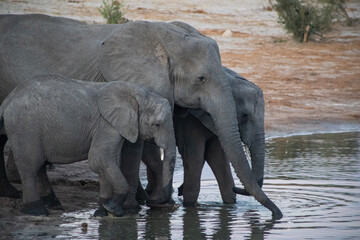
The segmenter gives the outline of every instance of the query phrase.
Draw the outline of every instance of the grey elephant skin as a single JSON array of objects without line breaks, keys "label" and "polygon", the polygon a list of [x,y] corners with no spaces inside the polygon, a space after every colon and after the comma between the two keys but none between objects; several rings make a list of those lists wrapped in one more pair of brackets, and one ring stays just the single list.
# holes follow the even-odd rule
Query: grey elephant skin
[{"label": "grey elephant skin", "polygon": [[[234,192],[245,195],[250,195],[247,191],[235,187],[230,167],[216,134],[215,126],[211,117],[203,111],[199,110],[191,110],[184,116],[178,116],[174,117],[174,121],[176,140],[178,148],[183,160],[184,172],[184,183],[179,189],[179,195],[183,195],[184,199],[183,203],[187,206],[193,206],[196,202],[199,195],[201,175],[202,170],[205,160],[209,164],[217,180],[224,203],[234,203],[236,200]],[[265,148],[264,127],[264,102],[262,90],[256,85],[229,69],[225,68],[225,70],[229,76],[228,80],[231,86],[233,95],[235,101],[241,139],[250,150],[252,166],[252,170],[261,188],[263,183],[264,171]]]},{"label": "grey elephant skin", "polygon": [[[91,169],[100,175],[100,196],[106,200],[103,205],[106,210],[117,216],[125,215],[122,207],[129,189],[127,182],[119,166],[121,149],[125,139],[134,144],[139,137],[144,140],[153,139],[156,145],[164,149],[164,190],[167,194],[167,198],[171,198],[172,188],[172,178],[175,162],[176,150],[171,108],[167,100],[155,94],[138,87],[133,84],[120,81],[108,83],[96,83],[73,80],[62,76],[45,75],[19,84],[4,101],[0,108],[0,133],[7,136],[21,178],[23,189],[23,212],[35,215],[48,215],[46,208],[42,203],[36,190],[36,183],[47,184],[39,188],[50,195],[54,193],[44,171],[46,162],[51,163],[65,164],[88,159]],[[44,180],[36,182],[37,175]]]},{"label": "grey elephant skin", "polygon": [[258,184],[251,170],[241,145],[237,120],[235,104],[231,94],[231,89],[228,82],[224,80],[228,77],[221,64],[219,49],[216,41],[201,34],[197,30],[182,22],[171,22],[173,23],[136,21],[118,25],[90,25],[74,20],[43,15],[2,15],[0,19],[0,39],[1,43],[0,74],[0,95],[2,99],[26,76],[47,73],[64,75],[76,79],[94,81],[111,81],[122,80],[128,82],[135,82],[140,86],[154,92],[168,100],[172,106],[176,104],[182,107],[200,109],[210,114],[214,121],[217,131],[217,135],[227,158],[231,163],[244,186],[257,200],[271,211],[275,219],[281,218],[282,214],[276,205],[267,197]]}]

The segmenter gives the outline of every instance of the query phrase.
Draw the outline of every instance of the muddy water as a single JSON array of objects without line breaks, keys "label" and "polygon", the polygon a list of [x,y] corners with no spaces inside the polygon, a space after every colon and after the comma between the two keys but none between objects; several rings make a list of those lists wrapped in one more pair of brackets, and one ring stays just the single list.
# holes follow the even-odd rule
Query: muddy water
[{"label": "muddy water", "polygon": [[[207,165],[202,176],[202,187],[199,199],[199,206],[195,208],[184,208],[180,206],[175,210],[151,211],[145,207],[136,215],[128,216],[118,219],[109,218],[97,219],[89,218],[95,209],[86,210],[82,212],[64,213],[62,217],[67,219],[67,223],[59,226],[62,233],[57,235],[56,238],[89,239],[95,238],[108,239],[120,238],[125,239],[262,239],[355,239],[359,237],[360,227],[360,132],[348,133],[323,134],[271,139],[267,141],[266,179],[264,189],[270,197],[282,210],[285,217],[279,221],[273,222],[269,211],[260,205],[250,197],[238,196],[236,205],[222,205],[216,182]],[[181,184],[182,174],[181,170],[182,166],[178,164],[175,176],[175,188]],[[175,201],[180,205],[182,200],[174,194]],[[84,221],[89,225],[86,229],[80,227]]]}]

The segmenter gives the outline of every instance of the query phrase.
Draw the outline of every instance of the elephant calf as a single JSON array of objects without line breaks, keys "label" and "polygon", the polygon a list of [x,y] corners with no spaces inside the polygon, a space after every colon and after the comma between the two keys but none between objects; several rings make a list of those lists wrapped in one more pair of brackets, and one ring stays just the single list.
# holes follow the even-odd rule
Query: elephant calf
[{"label": "elephant calf", "polygon": [[[153,138],[156,145],[164,149],[163,176],[163,190],[165,194],[165,202],[171,197],[172,179],[174,169],[176,150],[171,108],[167,100],[155,94],[129,83],[119,81],[106,83],[99,83],[80,81],[53,75],[44,75],[18,85],[5,100],[0,108],[0,135],[7,136],[21,178],[23,189],[23,213],[37,215],[48,215],[48,212],[40,198],[36,188],[47,192],[51,196],[56,198],[46,175],[45,163],[65,164],[88,159],[91,169],[100,175],[100,187],[102,192],[107,191],[108,199],[103,205],[106,210],[117,216],[125,215],[122,206],[126,197],[129,187],[119,167],[121,161],[120,154],[125,139],[133,143],[139,138],[144,140]],[[40,177],[44,181],[37,181],[35,177]]]}]

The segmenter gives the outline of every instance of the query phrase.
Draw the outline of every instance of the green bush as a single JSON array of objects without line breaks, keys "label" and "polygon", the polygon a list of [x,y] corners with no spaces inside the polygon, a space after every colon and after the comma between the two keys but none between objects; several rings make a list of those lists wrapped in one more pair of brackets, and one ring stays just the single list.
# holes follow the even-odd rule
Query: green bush
[{"label": "green bush", "polygon": [[107,24],[114,24],[123,23],[128,21],[124,16],[124,3],[123,1],[111,0],[103,0],[103,5],[98,8],[98,10],[103,17],[107,20]]},{"label": "green bush", "polygon": [[330,29],[331,24],[333,19],[338,15],[345,12],[346,13],[345,9],[343,6],[345,0],[320,0],[316,1],[296,0],[276,0],[274,5],[271,1],[273,7],[278,13],[279,17],[279,21],[283,24],[285,29],[289,32],[293,34],[294,38],[300,42],[306,41],[310,35],[317,35],[321,37],[323,36],[323,33]]}]

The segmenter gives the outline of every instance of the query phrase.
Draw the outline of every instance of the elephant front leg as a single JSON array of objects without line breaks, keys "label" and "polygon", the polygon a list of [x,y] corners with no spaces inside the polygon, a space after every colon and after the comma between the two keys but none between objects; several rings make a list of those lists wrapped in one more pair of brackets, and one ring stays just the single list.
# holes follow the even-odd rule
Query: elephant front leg
[{"label": "elephant front leg", "polygon": [[205,158],[212,170],[215,176],[219,186],[221,194],[222,199],[224,203],[236,203],[236,194],[232,191],[235,184],[232,175],[229,163],[226,158],[218,138],[215,136],[209,140],[206,149],[205,154]]},{"label": "elephant front leg", "polygon": [[192,145],[185,147],[185,151],[181,154],[183,159],[184,173],[183,196],[183,206],[190,207],[195,206],[199,195],[201,182],[201,174],[204,163],[205,142],[202,142],[202,144]]},{"label": "elephant front leg", "polygon": [[108,216],[108,211],[104,208],[103,204],[110,199],[112,195],[113,189],[110,183],[109,184],[103,176],[99,176],[100,190],[98,204],[98,209],[95,211],[93,216],[96,217],[101,217]]},{"label": "elephant front leg", "polygon": [[137,142],[133,143],[133,144],[125,140],[121,153],[121,157],[120,168],[124,175],[129,185],[129,189],[126,201],[125,201],[123,206],[126,214],[130,214],[137,213],[141,209],[139,204],[136,199],[136,194],[138,189],[139,179],[139,172],[140,162],[143,150],[144,141],[138,138]]}]

